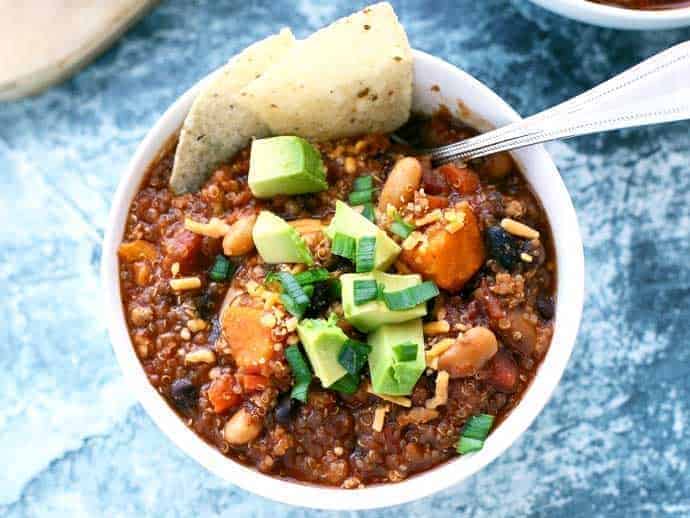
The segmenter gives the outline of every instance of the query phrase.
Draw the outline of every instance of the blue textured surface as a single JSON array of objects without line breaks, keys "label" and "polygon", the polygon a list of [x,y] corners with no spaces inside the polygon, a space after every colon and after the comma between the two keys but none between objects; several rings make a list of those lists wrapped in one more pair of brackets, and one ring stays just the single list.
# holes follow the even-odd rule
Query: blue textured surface
[{"label": "blue textured surface", "polygon": [[[353,9],[353,1],[166,1],[125,35],[117,45],[72,80],[33,99],[0,106],[0,368],[0,516],[277,516],[312,516],[312,512],[272,503],[244,492],[212,476],[175,448],[150,420],[125,385],[106,337],[97,272],[107,211],[120,174],[141,138],[169,104],[196,80],[253,41],[288,24],[301,36]],[[591,137],[550,146],[578,210],[587,259],[587,299],[582,328],[572,360],[556,395],[526,434],[503,456],[466,483],[420,502],[371,514],[375,516],[427,515],[444,516],[595,516],[690,515],[690,349],[687,342],[690,329],[690,172],[687,122],[673,125]],[[654,53],[690,37],[690,30],[629,34],[589,27],[551,15],[522,0],[458,0],[426,2],[394,2],[413,45],[461,66],[494,89],[522,113],[527,115],[575,94]]]}]

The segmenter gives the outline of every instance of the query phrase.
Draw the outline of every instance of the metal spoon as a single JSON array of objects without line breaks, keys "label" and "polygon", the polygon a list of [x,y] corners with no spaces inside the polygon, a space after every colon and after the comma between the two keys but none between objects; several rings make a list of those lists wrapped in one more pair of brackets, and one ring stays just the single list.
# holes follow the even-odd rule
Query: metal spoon
[{"label": "metal spoon", "polygon": [[430,154],[435,166],[455,160],[467,160],[557,139],[563,139],[581,135],[639,126],[690,119],[690,41],[675,46],[650,58],[588,91],[558,105],[522,120],[472,138],[444,146],[426,150],[424,154]]}]

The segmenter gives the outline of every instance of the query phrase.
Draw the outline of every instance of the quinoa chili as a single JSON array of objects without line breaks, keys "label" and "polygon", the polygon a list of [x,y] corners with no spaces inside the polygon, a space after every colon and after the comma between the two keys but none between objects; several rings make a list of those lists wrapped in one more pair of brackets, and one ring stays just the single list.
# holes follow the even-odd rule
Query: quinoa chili
[{"label": "quinoa chili", "polygon": [[[228,457],[274,476],[345,488],[399,481],[480,446],[483,438],[519,401],[548,349],[553,329],[556,270],[549,224],[541,207],[507,153],[468,163],[433,168],[425,157],[413,157],[413,148],[441,145],[476,134],[441,111],[431,119],[415,118],[392,137],[378,134],[314,144],[324,161],[328,188],[317,193],[256,199],[248,186],[250,148],[241,151],[228,163],[218,168],[198,192],[174,196],[168,186],[175,150],[170,148],[150,167],[132,203],[119,252],[121,294],[132,343],[150,382],[193,431]],[[362,204],[354,209],[369,215],[403,251],[387,272],[405,274],[416,272],[436,287],[423,321],[424,369],[408,395],[388,396],[373,393],[367,364],[357,354],[367,355],[366,336],[346,320],[336,278],[354,270],[353,262],[333,253],[332,241],[323,231],[333,216],[336,200],[348,200],[354,189]],[[299,319],[287,308],[281,281],[304,280],[305,270],[311,283],[303,319],[332,319],[352,343],[346,365],[356,373],[353,390],[323,388],[300,352]],[[251,232],[259,210],[267,210],[289,222],[306,244],[315,264],[266,264],[255,250]],[[444,250],[434,256],[434,249],[466,234],[464,226],[475,219],[479,235],[464,237],[470,245],[464,258]],[[396,180],[418,173],[415,189],[396,191]],[[387,197],[399,201],[397,211],[382,202]],[[477,260],[476,268],[468,269],[467,263]],[[376,297],[375,290],[358,296]],[[398,352],[409,355],[409,345]]]}]

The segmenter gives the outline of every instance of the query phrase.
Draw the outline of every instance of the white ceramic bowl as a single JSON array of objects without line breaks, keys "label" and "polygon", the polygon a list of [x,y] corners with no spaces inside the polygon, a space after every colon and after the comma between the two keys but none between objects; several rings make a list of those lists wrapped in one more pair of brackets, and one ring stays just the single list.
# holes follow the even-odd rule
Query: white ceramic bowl
[{"label": "white ceramic bowl", "polygon": [[678,28],[690,25],[690,7],[661,10],[636,10],[595,3],[587,0],[530,0],[533,2],[551,11],[576,20],[603,27],[633,30],[652,30]]},{"label": "white ceramic bowl", "polygon": [[[581,314],[584,286],[584,264],[582,246],[575,212],[565,187],[551,158],[540,145],[515,152],[514,156],[544,206],[553,230],[558,266],[558,277],[555,331],[551,346],[534,380],[518,406],[490,436],[481,452],[455,459],[436,468],[400,483],[380,485],[354,490],[321,487],[273,478],[228,459],[189,430],[150,384],[134,351],[127,330],[119,288],[117,250],[122,238],[128,209],[147,168],[168,138],[178,130],[199,89],[198,83],[180,97],[163,115],[140,144],[116,192],[104,241],[102,260],[102,279],[106,294],[110,337],[118,360],[129,384],[150,416],[175,444],[213,473],[242,488],[273,500],[295,505],[325,509],[354,510],[395,505],[421,498],[457,483],[484,467],[513,443],[526,429],[548,401],[565,368],[574,345]],[[414,108],[429,114],[444,103],[461,118],[482,129],[519,120],[519,115],[484,85],[452,65],[416,50]]]}]

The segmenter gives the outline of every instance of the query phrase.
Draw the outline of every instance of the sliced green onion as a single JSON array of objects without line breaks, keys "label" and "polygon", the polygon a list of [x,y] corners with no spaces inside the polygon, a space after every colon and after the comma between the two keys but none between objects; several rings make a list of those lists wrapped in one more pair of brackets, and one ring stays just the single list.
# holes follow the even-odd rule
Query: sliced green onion
[{"label": "sliced green onion", "polygon": [[292,298],[297,305],[304,306],[306,307],[309,303],[309,298],[293,275],[287,272],[281,272],[277,272],[276,276],[282,285],[285,294]]},{"label": "sliced green onion", "polygon": [[456,447],[458,453],[463,454],[481,450],[492,426],[494,421],[494,416],[486,414],[479,414],[470,418],[466,423]]},{"label": "sliced green onion", "polygon": [[299,319],[301,319],[304,314],[306,310],[306,306],[297,305],[294,299],[285,293],[280,294],[280,300],[285,307],[288,312]]},{"label": "sliced green onion", "polygon": [[457,452],[461,454],[465,454],[481,450],[483,448],[484,442],[483,440],[474,439],[466,437],[460,437],[456,448]]},{"label": "sliced green onion", "polygon": [[332,253],[350,260],[354,262],[355,258],[356,242],[354,238],[340,233],[336,233],[332,243]]},{"label": "sliced green onion", "polygon": [[356,178],[353,183],[353,190],[358,191],[369,190],[373,188],[373,178],[370,174],[365,176],[361,176]]},{"label": "sliced green onion", "polygon": [[413,342],[405,342],[393,346],[392,350],[396,360],[400,362],[413,361],[417,358],[418,348],[418,344]]},{"label": "sliced green onion", "polygon": [[462,432],[462,436],[474,439],[483,440],[487,437],[494,421],[494,416],[486,414],[478,414],[480,415],[473,416],[467,421]]},{"label": "sliced green onion", "polygon": [[292,345],[285,350],[285,356],[291,367],[296,382],[291,392],[291,397],[299,400],[303,402],[307,401],[308,388],[312,379],[312,373],[305,359],[297,345]]},{"label": "sliced green onion", "polygon": [[349,194],[348,200],[351,205],[355,206],[364,204],[372,201],[374,189],[368,189],[364,190],[354,191]]},{"label": "sliced green onion", "polygon": [[363,236],[357,240],[356,255],[356,272],[359,273],[372,271],[374,267],[376,246],[376,236]]},{"label": "sliced green onion", "polygon": [[414,307],[433,298],[439,294],[437,286],[431,281],[426,281],[420,284],[394,292],[383,292],[383,299],[388,308],[395,311],[406,310]]},{"label": "sliced green onion", "polygon": [[311,285],[306,285],[302,287],[303,290],[306,295],[311,299],[312,296],[314,292],[314,285],[310,284]]},{"label": "sliced green onion", "polygon": [[291,397],[300,401],[306,403],[308,398],[308,394],[309,384],[303,384],[298,384],[294,385],[291,391]]},{"label": "sliced green onion", "polygon": [[375,218],[375,213],[373,204],[370,202],[364,204],[363,209],[361,214],[370,221],[374,222]]},{"label": "sliced green onion", "polygon": [[395,220],[392,224],[390,228],[391,232],[399,236],[404,239],[408,237],[412,232],[415,228],[415,226],[403,220],[403,219],[396,215]]},{"label": "sliced green onion", "polygon": [[359,376],[354,376],[348,373],[328,387],[329,389],[333,390],[347,394],[354,394],[357,390],[361,381]]},{"label": "sliced green onion", "polygon": [[299,273],[294,276],[296,280],[301,286],[308,285],[327,280],[330,276],[328,270],[321,268],[316,268]]},{"label": "sliced green onion", "polygon": [[236,265],[234,264],[222,254],[218,254],[212,267],[209,271],[209,276],[213,281],[218,282],[226,281],[230,279],[236,270]]},{"label": "sliced green onion", "polygon": [[343,346],[338,356],[338,361],[343,368],[350,374],[354,376],[358,375],[364,365],[371,350],[371,348],[368,344],[349,339],[348,339]]},{"label": "sliced green onion", "polygon": [[353,296],[355,305],[360,305],[376,299],[377,297],[377,282],[374,280],[355,280],[353,284]]}]

